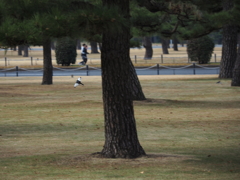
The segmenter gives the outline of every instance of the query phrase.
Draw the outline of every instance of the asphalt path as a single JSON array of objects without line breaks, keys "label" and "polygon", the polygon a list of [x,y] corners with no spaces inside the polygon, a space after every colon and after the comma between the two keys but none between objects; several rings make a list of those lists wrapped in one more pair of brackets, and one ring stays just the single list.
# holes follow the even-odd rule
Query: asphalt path
[{"label": "asphalt path", "polygon": [[[219,67],[208,67],[204,68],[196,67],[195,68],[191,67],[186,68],[182,67],[167,68],[151,68],[148,67],[144,68],[136,68],[136,71],[137,75],[190,75],[197,74],[195,75],[219,74]],[[62,69],[58,68],[60,69],[54,69],[53,72],[53,76],[101,76],[101,69],[94,68],[88,68],[90,69],[85,68],[79,69]],[[20,69],[17,72],[15,68],[11,70],[6,71],[4,70],[0,70],[0,77],[7,77],[26,76],[43,76],[43,71],[41,70]]]}]

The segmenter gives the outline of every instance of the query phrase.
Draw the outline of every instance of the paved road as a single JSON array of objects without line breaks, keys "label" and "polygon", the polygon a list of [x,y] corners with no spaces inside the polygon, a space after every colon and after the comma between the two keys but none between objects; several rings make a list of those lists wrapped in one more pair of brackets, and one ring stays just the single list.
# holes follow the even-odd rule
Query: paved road
[{"label": "paved road", "polygon": [[[195,75],[208,74],[218,74],[219,72],[219,68],[217,67],[207,68],[203,68],[195,67],[197,68],[190,67],[182,69],[178,67],[176,68],[167,69],[165,68],[160,68],[159,70],[156,68],[136,68],[136,71],[137,75],[190,75],[197,74]],[[101,69],[91,69],[87,70],[86,68],[82,69],[54,69],[53,74],[53,76],[72,76],[70,75],[79,76],[100,76],[101,74]],[[19,69],[19,71],[16,71],[16,69],[11,69],[13,70],[6,71],[0,70],[0,77],[4,77],[29,76],[42,76],[44,71],[40,70],[25,70]]]}]

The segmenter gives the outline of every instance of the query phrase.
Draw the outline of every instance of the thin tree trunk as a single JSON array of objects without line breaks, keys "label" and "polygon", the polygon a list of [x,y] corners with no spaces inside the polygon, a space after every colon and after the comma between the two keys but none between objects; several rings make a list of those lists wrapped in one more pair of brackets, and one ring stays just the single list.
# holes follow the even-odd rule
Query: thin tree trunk
[{"label": "thin tree trunk", "polygon": [[44,55],[43,64],[43,76],[42,85],[48,85],[52,84],[53,68],[52,64],[51,51],[51,41],[50,39],[46,39],[43,43],[43,57]]},{"label": "thin tree trunk", "polygon": [[23,48],[24,53],[23,57],[29,57],[28,48],[29,46],[28,45],[24,45]]},{"label": "thin tree trunk", "polygon": [[231,84],[231,86],[240,86],[240,34],[238,34],[238,45],[237,58],[235,64],[235,66],[233,72],[233,76]]},{"label": "thin tree trunk", "polygon": [[163,54],[169,54],[168,47],[168,40],[166,40],[162,38],[162,50]]},{"label": "thin tree trunk", "polygon": [[153,54],[153,50],[152,45],[151,37],[149,37],[145,36],[143,39],[143,45],[145,49],[145,54],[144,59],[152,59]]},{"label": "thin tree trunk", "polygon": [[18,55],[22,56],[23,45],[18,45]]},{"label": "thin tree trunk", "polygon": [[174,51],[178,51],[178,39],[174,37],[173,40],[173,49]]},{"label": "thin tree trunk", "polygon": [[[102,152],[101,151],[102,156],[110,158],[135,158],[146,154],[145,153],[139,142],[137,134],[136,125],[134,114],[132,97],[130,84],[131,67],[129,64],[130,59],[129,55],[130,43],[130,28],[122,26],[120,30],[113,31],[109,30],[104,31],[103,36],[101,59],[102,71],[102,77],[103,99],[104,107],[105,129],[105,143]],[[129,13],[129,0],[103,0],[103,4],[109,8],[113,5],[117,5],[121,10],[120,14],[122,14],[128,21]]]},{"label": "thin tree trunk", "polygon": [[77,45],[76,46],[77,50],[81,50],[81,43],[79,39],[77,41]]},{"label": "thin tree trunk", "polygon": [[[220,68],[219,78],[232,78],[233,76],[233,70],[235,63],[237,55],[237,30],[238,30],[237,26],[229,24],[228,24],[223,27],[223,38],[222,53],[222,57],[221,61]],[[224,1],[223,6],[226,11],[231,9],[233,7],[233,3],[232,0],[226,0],[228,1]]]},{"label": "thin tree trunk", "polygon": [[92,54],[96,53],[100,53],[98,51],[97,42],[92,42],[91,40],[90,44],[91,48],[91,52]]}]

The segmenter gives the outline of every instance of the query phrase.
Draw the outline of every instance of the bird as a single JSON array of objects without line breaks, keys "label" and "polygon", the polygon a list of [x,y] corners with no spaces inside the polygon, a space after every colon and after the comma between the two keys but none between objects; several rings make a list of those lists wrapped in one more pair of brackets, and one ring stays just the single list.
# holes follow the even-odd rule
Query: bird
[{"label": "bird", "polygon": [[81,81],[81,77],[79,77],[74,85],[74,89],[75,88],[79,85],[80,85],[80,84],[84,86],[84,85]]},{"label": "bird", "polygon": [[221,81],[217,81],[219,82],[216,82],[216,84],[222,84]]}]

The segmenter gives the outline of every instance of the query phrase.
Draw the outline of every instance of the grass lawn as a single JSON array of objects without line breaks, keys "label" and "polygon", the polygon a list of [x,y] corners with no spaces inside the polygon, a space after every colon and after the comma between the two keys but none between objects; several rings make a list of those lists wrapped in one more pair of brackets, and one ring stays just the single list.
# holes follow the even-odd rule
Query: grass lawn
[{"label": "grass lawn", "polygon": [[240,87],[230,87],[230,80],[221,80],[222,84],[215,84],[218,80],[216,75],[188,76],[173,76],[139,76],[147,100],[134,102],[135,115],[140,142],[148,156],[135,159],[106,159],[96,158],[90,154],[101,151],[104,143],[104,127],[101,81],[101,77],[83,77],[84,86],[73,87],[76,78],[66,77],[54,77],[54,85],[41,85],[42,77],[0,77],[0,180],[51,180],[98,179],[147,179],[176,180],[191,180],[195,179],[206,180],[231,180],[240,179]]}]

